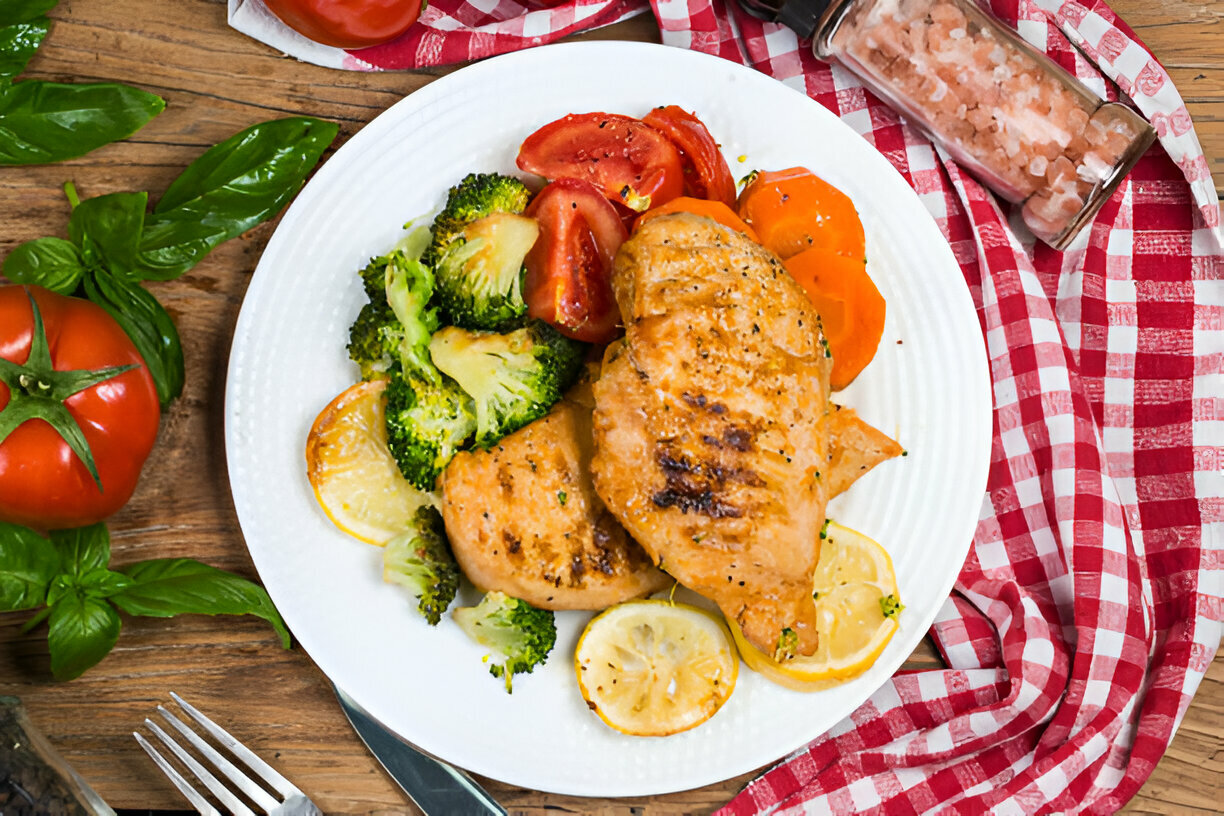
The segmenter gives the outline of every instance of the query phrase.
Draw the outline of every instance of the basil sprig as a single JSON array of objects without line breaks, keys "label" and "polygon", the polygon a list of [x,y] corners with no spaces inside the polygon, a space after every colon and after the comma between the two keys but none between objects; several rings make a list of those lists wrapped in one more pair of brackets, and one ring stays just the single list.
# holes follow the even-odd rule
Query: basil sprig
[{"label": "basil sprig", "polygon": [[23,526],[0,522],[0,611],[39,610],[25,625],[25,632],[47,619],[49,624],[48,639],[52,674],[59,680],[71,680],[99,662],[116,645],[121,627],[120,611],[135,616],[168,617],[180,614],[255,615],[271,623],[285,649],[290,647],[290,635],[265,589],[236,575],[190,559],[153,559],[110,569],[110,537],[104,524],[51,533],[48,539]]},{"label": "basil sprig", "polygon": [[64,188],[72,208],[67,238],[41,238],[18,245],[4,260],[2,272],[11,282],[40,285],[62,294],[81,293],[104,308],[124,329],[146,361],[163,407],[180,395],[185,381],[181,342],[170,315],[139,283],[143,280],[171,281],[192,268],[215,247],[272,217],[296,194],[338,132],[337,124],[307,117],[295,117],[256,124],[208,150],[184,170],[149,212],[147,193],[117,193],[79,200],[71,183]]},{"label": "basil sprig", "polygon": [[54,0],[7,0],[0,4],[0,166],[50,163],[81,156],[99,147],[129,137],[165,108],[165,101],[161,97],[140,89],[117,83],[66,84],[39,80],[13,81],[26,67],[49,31],[50,21],[46,13],[57,4]]},{"label": "basil sprig", "polygon": [[304,117],[268,121],[245,130],[206,151],[171,184],[145,220],[140,237],[134,273],[145,280],[169,280],[177,277],[191,268],[218,244],[241,234],[277,214],[295,194],[337,134],[337,124]]}]

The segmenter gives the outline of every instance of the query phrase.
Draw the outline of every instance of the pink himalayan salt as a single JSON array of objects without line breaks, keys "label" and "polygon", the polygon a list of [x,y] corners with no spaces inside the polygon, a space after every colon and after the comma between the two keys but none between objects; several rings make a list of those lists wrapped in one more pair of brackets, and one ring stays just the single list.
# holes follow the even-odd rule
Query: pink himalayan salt
[{"label": "pink himalayan salt", "polygon": [[991,20],[976,7],[951,0],[879,0],[854,4],[833,34],[830,49],[863,75],[874,79],[879,90],[905,115],[938,135],[955,157],[1010,202],[1031,201],[1024,209],[1026,223],[1031,213],[1034,232],[1048,239],[1058,235],[1083,207],[1095,188],[1140,134],[1138,120],[1125,119],[1084,89],[1053,74],[1043,62],[1011,36],[997,33]]}]

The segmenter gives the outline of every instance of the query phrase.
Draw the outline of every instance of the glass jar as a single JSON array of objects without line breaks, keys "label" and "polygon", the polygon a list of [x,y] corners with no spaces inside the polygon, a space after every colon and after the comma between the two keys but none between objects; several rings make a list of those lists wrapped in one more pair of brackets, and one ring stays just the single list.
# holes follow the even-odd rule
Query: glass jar
[{"label": "glass jar", "polygon": [[9,816],[115,816],[115,812],[96,794],[30,722],[23,706],[17,698],[0,696],[0,815]]},{"label": "glass jar", "polygon": [[1022,220],[1037,237],[1057,249],[1064,249],[1093,217],[1156,137],[1153,129],[1128,106],[1106,102],[971,0],[842,0],[827,6],[827,0],[790,0],[774,6],[774,0],[741,0],[750,13],[790,25],[802,36],[812,36],[814,54],[821,59],[835,59],[862,79],[875,93],[939,143],[963,167],[1007,201],[1021,205]]}]

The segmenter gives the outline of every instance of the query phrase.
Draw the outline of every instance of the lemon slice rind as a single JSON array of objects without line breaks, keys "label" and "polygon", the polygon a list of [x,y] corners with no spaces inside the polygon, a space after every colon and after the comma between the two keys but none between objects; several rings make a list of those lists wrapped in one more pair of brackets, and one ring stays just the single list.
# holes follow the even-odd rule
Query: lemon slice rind
[{"label": "lemon slice rind", "polygon": [[321,509],[340,530],[362,541],[380,546],[410,526],[418,508],[432,499],[428,494],[417,489],[402,476],[388,447],[384,419],[384,381],[373,380],[355,384],[339,394],[317,416],[308,435],[305,454],[308,478]]}]

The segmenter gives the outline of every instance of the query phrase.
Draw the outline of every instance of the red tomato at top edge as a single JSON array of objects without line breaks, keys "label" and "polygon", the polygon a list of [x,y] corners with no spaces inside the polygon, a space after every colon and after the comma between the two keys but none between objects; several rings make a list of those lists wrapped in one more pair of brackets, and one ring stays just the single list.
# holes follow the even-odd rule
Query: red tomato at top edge
[{"label": "red tomato at top edge", "polygon": [[683,167],[679,151],[667,138],[641,121],[625,115],[597,113],[571,114],[542,127],[527,137],[521,145],[517,160],[519,169],[551,179],[574,178],[592,183],[609,199],[619,202],[638,212],[657,206],[683,194]]},{"label": "red tomato at top edge", "polygon": [[388,42],[402,35],[420,16],[424,3],[419,0],[264,0],[267,7],[287,25],[310,39],[323,44],[341,48],[356,49]]},{"label": "red tomato at top edge", "polygon": [[589,182],[565,178],[549,183],[533,200],[524,214],[538,219],[540,235],[525,260],[526,272],[524,293],[529,315],[549,323],[570,338],[593,343],[607,343],[619,333],[619,313],[611,287],[612,262],[617,250],[627,237],[626,229],[611,203]]},{"label": "red tomato at top edge", "polygon": [[653,109],[643,118],[644,122],[662,133],[680,150],[684,163],[686,188],[694,197],[719,201],[734,209],[736,200],[736,186],[729,167],[716,142],[704,124],[695,116],[675,105],[670,105]]},{"label": "red tomato at top edge", "polygon": [[[51,425],[41,419],[29,419],[17,426],[0,444],[0,520],[47,530],[85,526],[99,521],[116,512],[130,497],[156,438],[161,413],[155,386],[140,354],[120,326],[102,308],[86,300],[58,295],[39,286],[0,286],[0,357],[20,365],[27,365],[33,336],[33,310],[26,290],[35,296],[44,326],[54,371],[93,370],[129,365],[137,366],[67,397],[62,404],[78,423],[93,456],[102,487],[100,491],[86,466]],[[12,397],[9,387],[0,383],[0,411],[8,406]]]}]

